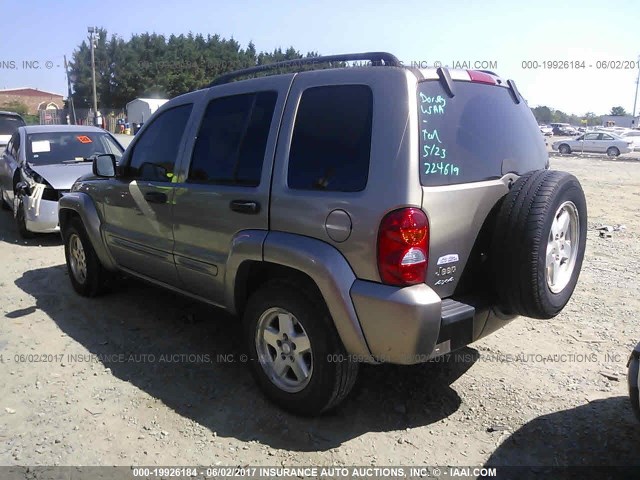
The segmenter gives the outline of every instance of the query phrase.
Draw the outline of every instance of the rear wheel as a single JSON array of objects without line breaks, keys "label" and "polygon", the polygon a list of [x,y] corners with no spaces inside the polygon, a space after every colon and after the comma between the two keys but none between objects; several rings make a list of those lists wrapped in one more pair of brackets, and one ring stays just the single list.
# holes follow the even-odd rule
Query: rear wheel
[{"label": "rear wheel", "polygon": [[312,294],[292,284],[281,282],[270,282],[254,293],[249,300],[244,317],[244,327],[251,369],[255,379],[269,399],[284,409],[300,415],[313,416],[325,412],[338,405],[352,389],[357,376],[358,364],[350,360],[336,331],[325,305]]},{"label": "rear wheel", "polygon": [[70,223],[66,228],[63,235],[65,248],[65,254],[68,272],[74,290],[82,296],[91,297],[96,296],[104,291],[105,284],[109,276],[108,273],[101,264],[91,244],[81,220],[78,217],[71,219]]},{"label": "rear wheel", "polygon": [[25,239],[29,239],[34,237],[33,232],[29,231],[26,224],[26,216],[24,208],[24,203],[21,197],[18,201],[17,208],[15,214],[15,220],[17,229],[19,234],[21,238]]},{"label": "rear wheel", "polygon": [[552,318],[560,312],[569,300],[575,288],[583,260],[586,240],[587,222],[586,200],[580,182],[572,175],[565,172],[541,170],[524,175],[516,181],[499,210],[492,247],[492,260],[497,292],[503,308],[507,312],[541,319]]},{"label": "rear wheel", "polygon": [[568,145],[564,144],[561,144],[559,148],[559,152],[562,154],[569,154],[571,153],[571,149]]},{"label": "rear wheel", "polygon": [[614,147],[609,147],[607,150],[607,155],[610,157],[616,157],[620,155],[620,152],[618,148]]}]

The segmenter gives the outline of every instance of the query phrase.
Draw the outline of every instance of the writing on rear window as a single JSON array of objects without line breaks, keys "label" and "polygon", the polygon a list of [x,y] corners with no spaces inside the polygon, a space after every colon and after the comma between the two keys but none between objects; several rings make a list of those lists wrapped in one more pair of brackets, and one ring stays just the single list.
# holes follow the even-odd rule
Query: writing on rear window
[{"label": "writing on rear window", "polygon": [[450,163],[440,162],[424,162],[425,170],[425,174],[434,174],[449,175],[458,176],[460,173],[460,168]]},{"label": "writing on rear window", "polygon": [[428,96],[421,92],[419,92],[420,97],[421,101],[420,108],[422,114],[425,115],[440,114],[444,114],[444,109],[446,105],[446,100],[443,96],[439,95],[435,96]]},{"label": "writing on rear window", "polygon": [[441,161],[447,158],[447,149],[440,137],[438,130],[431,125],[429,117],[432,115],[444,115],[447,102],[445,98],[441,95],[434,95],[430,96],[423,93],[419,92],[422,131],[422,146],[423,170],[425,175],[435,175],[456,176],[460,174],[460,170],[458,166],[450,163],[445,163]]}]

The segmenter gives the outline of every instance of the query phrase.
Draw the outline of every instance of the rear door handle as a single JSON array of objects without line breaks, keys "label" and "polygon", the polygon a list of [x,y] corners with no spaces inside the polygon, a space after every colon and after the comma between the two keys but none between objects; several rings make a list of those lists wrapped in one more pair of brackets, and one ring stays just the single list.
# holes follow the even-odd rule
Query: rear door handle
[{"label": "rear door handle", "polygon": [[162,204],[167,202],[167,196],[165,193],[154,191],[149,191],[144,194],[144,198],[150,203],[158,203]]},{"label": "rear door handle", "polygon": [[259,213],[260,209],[260,204],[254,201],[244,200],[234,200],[230,202],[230,210],[240,213],[255,214]]}]

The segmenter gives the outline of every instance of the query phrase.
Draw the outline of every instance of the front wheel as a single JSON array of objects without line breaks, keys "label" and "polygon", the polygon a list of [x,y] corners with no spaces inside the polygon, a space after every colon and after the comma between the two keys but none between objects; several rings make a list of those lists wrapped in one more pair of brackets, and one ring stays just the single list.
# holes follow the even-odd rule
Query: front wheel
[{"label": "front wheel", "polygon": [[569,154],[571,153],[571,149],[568,145],[564,144],[559,146],[559,153],[562,154]]},{"label": "front wheel", "polygon": [[26,224],[26,217],[24,203],[21,198],[16,201],[18,202],[15,214],[15,220],[17,229],[19,234],[21,238],[25,239],[29,239],[34,237],[33,232],[29,231]]},{"label": "front wheel", "polygon": [[248,302],[243,321],[252,374],[269,399],[284,409],[300,415],[311,416],[318,415],[338,405],[349,393],[356,380],[358,365],[349,358],[336,331],[325,305],[311,294],[291,284],[280,282],[271,282],[262,287],[252,295]]},{"label": "front wheel", "polygon": [[78,218],[73,218],[65,229],[63,234],[65,249],[65,254],[68,272],[72,285],[75,291],[82,296],[91,297],[98,295],[103,291],[108,275],[93,248],[87,235],[81,220]]},{"label": "front wheel", "polygon": [[610,157],[616,157],[620,155],[620,152],[618,148],[614,147],[609,147],[607,150],[607,155]]},{"label": "front wheel", "polygon": [[0,208],[3,210],[11,210],[11,208],[9,204],[5,201],[4,196],[4,190],[0,188]]}]

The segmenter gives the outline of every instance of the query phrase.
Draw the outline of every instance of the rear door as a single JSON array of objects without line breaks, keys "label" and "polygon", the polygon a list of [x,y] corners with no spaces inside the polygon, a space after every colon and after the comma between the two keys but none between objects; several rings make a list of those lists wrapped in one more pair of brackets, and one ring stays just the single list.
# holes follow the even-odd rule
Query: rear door
[{"label": "rear door", "polygon": [[[603,134],[599,133],[588,133],[584,135],[584,151],[597,153],[606,151],[606,146],[604,146],[603,138]],[[582,148],[582,145],[578,145],[578,149]]]},{"label": "rear door", "polygon": [[470,81],[467,72],[460,72],[451,83],[456,96],[450,97],[439,80],[428,80],[418,83],[416,99],[418,114],[420,180],[423,188],[423,209],[428,216],[430,229],[429,263],[426,282],[443,298],[452,295],[458,284],[479,234],[490,212],[508,191],[508,174],[522,175],[532,170],[544,169],[548,161],[548,153],[534,117],[526,102],[507,87]]},{"label": "rear door", "polygon": [[227,84],[210,89],[198,115],[196,137],[190,139],[176,194],[172,220],[175,242],[174,255],[181,286],[185,290],[218,305],[224,305],[224,282],[227,264],[234,238],[244,230],[268,230],[270,181],[279,125],[287,93],[294,75],[289,75]]}]

